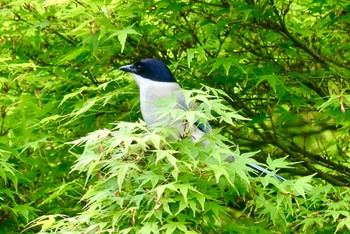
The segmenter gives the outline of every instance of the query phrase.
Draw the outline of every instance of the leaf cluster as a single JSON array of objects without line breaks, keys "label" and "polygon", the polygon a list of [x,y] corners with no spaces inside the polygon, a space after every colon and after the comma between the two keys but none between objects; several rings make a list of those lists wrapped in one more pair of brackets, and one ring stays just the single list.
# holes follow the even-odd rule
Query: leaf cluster
[{"label": "leaf cluster", "polygon": [[[0,53],[0,232],[77,232],[132,232],[150,233],[165,232],[214,233],[220,232],[257,233],[283,232],[346,233],[349,229],[349,109],[349,5],[347,1],[280,0],[244,1],[219,0],[147,1],[95,0],[35,0],[2,0],[0,4]],[[181,85],[187,89],[194,89],[199,107],[197,111],[173,113],[173,117],[193,123],[198,117],[202,122],[210,121],[215,130],[207,137],[212,141],[217,140],[221,148],[193,144],[187,138],[179,142],[171,142],[166,138],[172,130],[163,128],[150,133],[138,119],[140,118],[137,88],[130,78],[114,70],[120,66],[147,57],[155,57],[167,62]],[[270,169],[278,171],[289,180],[281,184],[269,177],[253,178],[245,165],[256,160],[268,164]],[[235,145],[236,162],[232,165],[222,160],[222,154],[230,149],[226,144]],[[193,92],[185,92],[190,103]],[[71,149],[67,142],[72,142],[76,145]],[[32,221],[30,230],[24,226]]]}]

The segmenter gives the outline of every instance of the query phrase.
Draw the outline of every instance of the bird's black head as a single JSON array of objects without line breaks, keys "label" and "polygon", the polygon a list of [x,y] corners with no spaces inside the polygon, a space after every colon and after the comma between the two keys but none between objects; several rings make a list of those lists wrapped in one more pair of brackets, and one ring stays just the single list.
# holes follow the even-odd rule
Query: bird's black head
[{"label": "bird's black head", "polygon": [[176,82],[176,81],[170,70],[168,68],[165,63],[159,60],[152,58],[148,59],[145,59],[135,63],[136,64],[127,65],[120,67],[120,71],[121,70],[135,74],[147,79],[160,82]]}]

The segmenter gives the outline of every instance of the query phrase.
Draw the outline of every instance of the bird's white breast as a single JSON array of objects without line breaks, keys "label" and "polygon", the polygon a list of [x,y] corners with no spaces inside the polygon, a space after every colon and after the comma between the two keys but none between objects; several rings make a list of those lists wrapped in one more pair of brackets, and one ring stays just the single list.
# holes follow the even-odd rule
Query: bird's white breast
[{"label": "bird's white breast", "polygon": [[[140,91],[140,98],[141,112],[144,120],[148,126],[150,126],[157,122],[161,121],[161,119],[157,119],[156,116],[157,111],[162,107],[159,104],[160,101],[174,97],[173,95],[184,95],[180,92],[181,88],[178,83],[174,82],[159,82],[144,78],[136,74],[132,74],[139,87]],[[174,109],[176,105],[176,101],[174,107]]]}]

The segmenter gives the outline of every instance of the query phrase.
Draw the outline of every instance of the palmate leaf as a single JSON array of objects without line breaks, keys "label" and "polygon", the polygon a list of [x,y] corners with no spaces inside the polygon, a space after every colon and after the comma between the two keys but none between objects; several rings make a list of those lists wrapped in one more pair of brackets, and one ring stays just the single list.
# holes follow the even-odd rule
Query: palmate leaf
[{"label": "palmate leaf", "polygon": [[96,142],[98,142],[98,140],[105,138],[110,134],[111,134],[111,130],[107,129],[101,129],[103,130],[98,130],[94,132],[90,133],[86,136],[76,140],[69,142],[65,143],[68,144],[73,145],[73,147],[78,146],[79,146],[84,143],[86,143],[86,146],[95,145]]},{"label": "palmate leaf", "polygon": [[103,42],[105,42],[117,36],[118,39],[120,43],[121,47],[121,52],[122,54],[125,48],[126,38],[127,40],[128,35],[132,34],[141,35],[140,33],[139,33],[134,29],[133,30],[132,26],[131,26],[121,30],[117,30],[113,31],[111,35]]},{"label": "palmate leaf", "polygon": [[48,7],[54,5],[59,5],[69,2],[69,0],[45,0],[43,1],[43,5],[44,7]]},{"label": "palmate leaf", "polygon": [[299,196],[300,195],[305,198],[306,198],[306,194],[313,189],[313,186],[309,183],[312,178],[315,175],[308,175],[310,176],[305,176],[296,181],[295,182],[293,186],[294,193]]},{"label": "palmate leaf", "polygon": [[[338,224],[334,233],[336,233],[342,230],[344,230],[345,227],[350,230],[350,215],[348,211],[345,216],[345,218],[342,218]],[[345,213],[344,211],[343,213]]]},{"label": "palmate leaf", "polygon": [[337,108],[339,108],[342,104],[343,102],[348,103],[349,103],[350,99],[350,95],[331,95],[327,101],[322,103],[318,108],[320,112],[329,107],[332,107],[332,109]]},{"label": "palmate leaf", "polygon": [[213,64],[212,64],[210,73],[214,72],[214,71],[219,69],[222,66],[224,69],[226,73],[226,76],[228,76],[232,66],[239,69],[242,74],[246,74],[246,72],[244,68],[239,62],[239,57],[233,56],[232,56],[228,58],[223,57],[219,57],[215,59]]},{"label": "palmate leaf", "polygon": [[177,164],[177,159],[172,155],[176,153],[176,151],[166,150],[167,151],[161,150],[156,150],[156,163],[160,160],[164,159],[164,158],[174,167],[176,171],[178,171]]},{"label": "palmate leaf", "polygon": [[96,88],[90,87],[82,86],[84,87],[81,87],[77,90],[74,92],[68,93],[70,94],[64,95],[64,96],[59,105],[57,106],[59,107],[68,100],[75,97],[81,98],[80,97],[83,92],[91,91],[95,89]]},{"label": "palmate leaf", "polygon": [[206,46],[203,46],[199,47],[191,49],[187,49],[187,64],[189,68],[192,61],[195,57],[195,56],[199,56],[197,57],[202,60],[202,59],[204,60],[208,59],[206,58],[206,54],[205,52]]},{"label": "palmate leaf", "polygon": [[212,170],[214,173],[215,179],[217,184],[218,183],[219,183],[220,178],[223,177],[226,179],[229,184],[233,187],[235,187],[233,183],[229,174],[228,170],[220,165],[209,165],[208,168],[208,170]]},{"label": "palmate leaf", "polygon": [[130,173],[133,170],[139,170],[137,166],[133,163],[125,163],[120,165],[118,170],[117,173],[117,181],[120,193],[122,191],[123,187],[123,183],[128,180],[127,176],[129,172]]},{"label": "palmate leaf", "polygon": [[185,224],[180,222],[168,222],[168,223],[164,225],[159,229],[161,230],[165,230],[165,232],[166,234],[170,234],[174,233],[177,229],[180,231],[184,233],[187,233],[188,229],[187,229]]},{"label": "palmate leaf", "polygon": [[274,91],[274,92],[278,91],[276,90],[276,86],[280,83],[281,77],[277,75],[261,75],[263,76],[259,76],[258,84],[264,81],[267,81],[268,83]]},{"label": "palmate leaf", "polygon": [[15,165],[12,163],[8,162],[9,156],[10,151],[1,150],[0,148],[0,177],[3,181],[5,185],[9,182],[7,181],[10,180],[14,185],[16,192],[17,192],[18,179],[17,175],[19,172],[15,169]]},{"label": "palmate leaf", "polygon": [[78,48],[74,48],[71,50],[64,56],[63,56],[57,64],[57,65],[61,65],[76,59],[80,55],[85,53],[89,51],[86,48],[82,47],[76,47]]},{"label": "palmate leaf", "polygon": [[140,230],[140,233],[144,234],[148,234],[155,233],[159,230],[158,222],[145,222],[143,226]]},{"label": "palmate leaf", "polygon": [[300,163],[301,162],[290,162],[286,161],[286,160],[288,156],[286,156],[286,157],[273,160],[269,155],[266,160],[267,165],[268,165],[271,170],[274,170],[282,168],[292,168],[292,164],[293,165]]}]

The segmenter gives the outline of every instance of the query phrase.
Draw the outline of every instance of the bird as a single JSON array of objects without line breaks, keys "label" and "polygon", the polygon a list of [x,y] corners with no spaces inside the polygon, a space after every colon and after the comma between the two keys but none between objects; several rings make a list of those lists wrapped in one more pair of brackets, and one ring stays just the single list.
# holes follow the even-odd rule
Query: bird
[{"label": "bird", "polygon": [[[151,128],[165,121],[170,121],[166,115],[159,115],[159,100],[165,100],[173,97],[176,98],[176,103],[173,108],[188,110],[189,108],[187,104],[181,87],[166,64],[160,60],[153,58],[147,58],[131,64],[122,66],[119,69],[125,72],[131,73],[139,88],[140,98],[140,104],[141,114],[148,128]],[[204,136],[212,131],[212,129],[209,123],[200,123],[198,120],[191,129],[191,136],[194,142],[198,142]],[[185,133],[187,128],[185,123],[177,121],[173,121],[170,126],[175,128],[181,138]],[[270,174],[270,171],[256,164],[246,164],[250,167],[261,173]],[[286,179],[274,173],[273,176],[283,183]],[[234,157],[230,155],[227,159],[228,162],[234,162]],[[196,108],[196,105],[192,103],[193,107]]]}]

